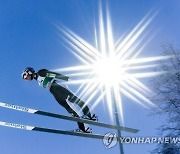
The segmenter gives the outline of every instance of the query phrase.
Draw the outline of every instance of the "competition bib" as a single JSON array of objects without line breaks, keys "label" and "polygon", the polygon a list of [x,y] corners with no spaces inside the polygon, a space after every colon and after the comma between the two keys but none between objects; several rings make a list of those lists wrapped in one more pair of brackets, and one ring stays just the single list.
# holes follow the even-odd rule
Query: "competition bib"
[{"label": "competition bib", "polygon": [[37,80],[39,85],[42,87],[47,88],[45,89],[50,89],[51,85],[54,80],[54,78],[50,77],[44,77],[38,76]]}]

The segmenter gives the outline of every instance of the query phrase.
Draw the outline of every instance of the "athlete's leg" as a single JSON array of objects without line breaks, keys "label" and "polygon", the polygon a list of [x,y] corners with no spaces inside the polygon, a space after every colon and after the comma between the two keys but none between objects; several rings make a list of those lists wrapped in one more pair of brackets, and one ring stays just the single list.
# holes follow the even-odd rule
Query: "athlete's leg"
[{"label": "athlete's leg", "polygon": [[68,95],[69,96],[68,100],[73,103],[76,103],[82,110],[85,116],[86,114],[89,117],[91,117],[90,111],[88,106],[86,105],[85,104],[83,101],[76,96],[68,89],[61,86],[55,82],[54,82],[51,87],[50,90],[50,91],[54,96],[58,102],[61,102],[57,100],[63,100],[67,99]]},{"label": "athlete's leg", "polygon": [[[85,115],[89,117],[89,119],[92,119],[92,117],[90,113],[90,111],[88,107],[88,106],[84,105],[86,104],[76,96],[69,90],[68,89],[61,86],[55,82],[51,85],[50,91],[54,96],[58,103],[65,108],[68,112],[74,116],[79,117],[79,116],[69,105],[66,101],[67,97],[70,102],[78,104],[81,108],[84,114]],[[85,129],[85,127],[83,123],[78,123],[80,129],[84,131]]]},{"label": "athlete's leg", "polygon": [[68,100],[73,103],[77,104],[82,110],[84,115],[89,116],[87,117],[91,118],[91,115],[89,107],[86,105],[85,106],[85,102],[78,98],[78,97],[71,93],[69,96]]},{"label": "athlete's leg", "polygon": [[[76,117],[80,117],[79,116],[69,105],[66,101],[67,96],[69,95],[69,91],[63,87],[59,85],[55,82],[55,84],[54,82],[50,89],[50,91],[53,95],[57,102],[67,110],[67,112],[68,112],[72,115]],[[83,123],[78,122],[78,126],[80,130],[81,129],[83,131],[85,131],[85,127]]]},{"label": "athlete's leg", "polygon": [[[68,113],[69,112],[72,116],[76,117],[80,117],[79,116],[76,111],[73,110],[66,101],[67,100],[58,100],[58,103],[66,109]],[[85,125],[83,123],[77,122],[79,129],[80,129],[85,132],[86,128],[85,130]]]}]

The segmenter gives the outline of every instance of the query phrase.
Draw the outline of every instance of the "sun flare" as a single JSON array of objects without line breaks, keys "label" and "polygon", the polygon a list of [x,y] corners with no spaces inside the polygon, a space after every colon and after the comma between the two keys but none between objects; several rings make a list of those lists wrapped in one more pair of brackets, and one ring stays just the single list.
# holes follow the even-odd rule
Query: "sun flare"
[{"label": "sun flare", "polygon": [[[69,75],[71,79],[67,84],[80,84],[79,89],[75,92],[80,97],[85,100],[86,104],[92,103],[91,109],[93,110],[105,97],[111,118],[112,120],[113,114],[113,102],[115,101],[117,104],[119,113],[123,124],[123,106],[121,98],[123,94],[124,95],[144,107],[147,107],[147,104],[154,105],[149,99],[147,99],[146,95],[153,92],[149,88],[140,81],[139,78],[145,78],[155,76],[165,72],[156,72],[150,71],[151,68],[155,68],[157,65],[155,61],[164,60],[172,57],[170,56],[165,56],[142,58],[138,58],[139,54],[143,51],[148,43],[152,38],[153,34],[147,35],[149,34],[146,30],[148,26],[156,15],[156,13],[149,13],[135,26],[133,30],[119,39],[114,43],[114,39],[109,12],[107,9],[106,22],[104,22],[103,13],[100,7],[99,18],[99,32],[96,27],[94,28],[95,40],[95,47],[76,34],[67,28],[59,25],[56,26],[63,34],[65,40],[67,44],[66,47],[72,54],[81,61],[83,65],[64,68],[58,68],[53,71],[65,72]],[[114,94],[114,97],[112,97],[112,90]]]}]

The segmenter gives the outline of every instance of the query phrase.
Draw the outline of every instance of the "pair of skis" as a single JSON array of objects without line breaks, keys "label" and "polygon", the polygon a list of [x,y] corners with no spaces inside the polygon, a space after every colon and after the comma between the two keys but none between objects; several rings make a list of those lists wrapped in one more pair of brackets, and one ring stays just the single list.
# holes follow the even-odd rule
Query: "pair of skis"
[{"label": "pair of skis", "polygon": [[[30,108],[19,106],[11,104],[3,103],[5,102],[0,102],[0,107],[6,108],[10,109],[24,112],[32,114],[36,114],[44,116],[50,117],[67,120],[79,122],[93,125],[101,127],[107,128],[124,131],[133,133],[137,133],[138,131],[138,130],[126,127],[121,127],[114,125],[107,124],[105,123],[88,120],[80,118],[67,116],[53,113],[48,112]],[[76,136],[83,137],[94,138],[99,139],[103,139],[104,137],[103,135],[97,134],[88,134],[86,133],[69,131],[61,130],[47,128],[43,128],[39,127],[25,125],[8,122],[0,121],[0,126],[4,126],[14,128],[26,130],[33,131],[45,132],[50,133],[60,134]]]}]

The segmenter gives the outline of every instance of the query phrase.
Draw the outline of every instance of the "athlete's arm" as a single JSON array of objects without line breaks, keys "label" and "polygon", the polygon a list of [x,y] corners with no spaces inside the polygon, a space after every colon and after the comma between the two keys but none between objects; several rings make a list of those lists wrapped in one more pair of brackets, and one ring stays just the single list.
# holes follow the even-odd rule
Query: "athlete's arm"
[{"label": "athlete's arm", "polygon": [[66,76],[55,72],[44,69],[43,69],[39,71],[39,75],[44,77],[47,76],[45,77],[50,77],[60,79],[67,81],[68,81],[69,77]]}]

